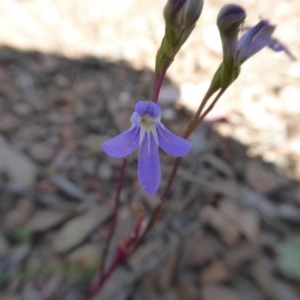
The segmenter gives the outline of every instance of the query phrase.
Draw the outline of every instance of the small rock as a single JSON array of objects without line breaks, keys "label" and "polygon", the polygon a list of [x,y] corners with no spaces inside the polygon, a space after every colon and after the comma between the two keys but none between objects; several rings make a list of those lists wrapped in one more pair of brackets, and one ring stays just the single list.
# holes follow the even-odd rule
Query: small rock
[{"label": "small rock", "polygon": [[7,133],[5,132],[9,132],[17,128],[18,124],[18,121],[14,115],[8,114],[2,114],[0,120],[0,132]]},{"label": "small rock", "polygon": [[95,171],[95,160],[91,159],[85,159],[81,161],[81,168],[84,173],[88,175],[94,175]]},{"label": "small rock", "polygon": [[54,156],[55,155],[55,151],[52,145],[48,144],[50,143],[42,142],[44,143],[38,143],[31,146],[29,150],[29,154],[30,154],[32,158],[38,162],[43,163],[50,161]]},{"label": "small rock", "polygon": [[98,172],[97,172],[99,177],[102,179],[108,179],[112,177],[112,173],[113,171],[111,165],[110,165],[106,163],[100,163],[99,167],[98,168]]},{"label": "small rock", "polygon": [[98,154],[100,153],[101,145],[102,141],[103,143],[103,139],[101,135],[95,134],[89,134],[85,139],[84,144],[87,148],[89,150],[94,154]]},{"label": "small rock", "polygon": [[174,103],[178,100],[180,93],[179,89],[176,86],[169,84],[165,85],[163,85],[160,92],[160,96],[159,97],[161,102],[166,103]]},{"label": "small rock", "polygon": [[22,116],[29,115],[31,112],[31,108],[28,104],[24,103],[20,103],[16,104],[13,108],[14,112],[19,115]]}]

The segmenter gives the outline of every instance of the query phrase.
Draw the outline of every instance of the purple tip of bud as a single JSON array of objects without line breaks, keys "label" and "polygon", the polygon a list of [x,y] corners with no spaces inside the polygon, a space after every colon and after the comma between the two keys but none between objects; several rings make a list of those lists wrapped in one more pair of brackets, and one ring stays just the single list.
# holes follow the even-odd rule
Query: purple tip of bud
[{"label": "purple tip of bud", "polygon": [[203,0],[169,0],[166,5],[164,10],[164,14],[166,22],[172,24],[172,23],[183,22],[182,26],[183,25],[185,26],[193,24],[197,21],[202,11],[203,5]]},{"label": "purple tip of bud", "polygon": [[201,0],[189,0],[186,5],[185,14],[185,23],[188,24],[194,24],[198,19],[201,14],[203,7],[203,1]]},{"label": "purple tip of bud", "polygon": [[188,0],[169,0],[166,5],[164,9],[164,15],[166,22],[170,22],[175,19],[178,14],[187,1]]},{"label": "purple tip of bud", "polygon": [[181,9],[185,4],[188,0],[170,0],[168,1],[170,5],[170,6],[174,8],[175,11]]},{"label": "purple tip of bud", "polygon": [[240,26],[244,21],[246,17],[246,13],[244,9],[241,6],[233,4],[228,4],[224,6],[223,6],[218,15],[217,20],[217,24],[219,29],[222,34],[230,33],[232,29],[238,30]]}]

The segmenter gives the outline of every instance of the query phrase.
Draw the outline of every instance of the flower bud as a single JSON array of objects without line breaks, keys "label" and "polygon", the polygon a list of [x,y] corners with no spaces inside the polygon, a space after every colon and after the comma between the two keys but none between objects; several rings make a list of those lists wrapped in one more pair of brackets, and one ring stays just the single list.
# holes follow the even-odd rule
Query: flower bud
[{"label": "flower bud", "polygon": [[165,35],[162,42],[160,49],[158,51],[156,61],[156,71],[159,73],[162,69],[164,65],[168,62],[172,61],[179,50],[184,43],[188,38],[193,30],[200,15],[202,11],[203,5],[203,0],[169,0],[166,5],[164,9],[164,16],[166,28],[165,29]]},{"label": "flower bud", "polygon": [[201,14],[203,7],[203,1],[195,0],[189,0],[185,6],[184,17],[184,22],[185,26],[189,26],[194,25],[199,18]]},{"label": "flower bud", "polygon": [[203,5],[203,0],[169,0],[166,5],[164,9],[164,15],[166,26],[175,27],[179,26],[179,29],[183,29],[188,26],[194,25],[198,19],[202,11]]},{"label": "flower bud", "polygon": [[217,24],[220,34],[222,43],[223,51],[223,62],[226,68],[231,68],[236,67],[237,61],[236,52],[239,32],[241,24],[243,23],[246,17],[246,14],[243,8],[237,5],[233,4],[229,4],[224,6],[220,11],[217,18]]}]

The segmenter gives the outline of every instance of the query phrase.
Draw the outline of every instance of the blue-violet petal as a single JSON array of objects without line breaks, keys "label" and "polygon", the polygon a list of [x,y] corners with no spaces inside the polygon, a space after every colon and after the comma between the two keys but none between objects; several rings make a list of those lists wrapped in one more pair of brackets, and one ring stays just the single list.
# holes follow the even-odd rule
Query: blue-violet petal
[{"label": "blue-violet petal", "polygon": [[158,146],[152,133],[148,131],[145,135],[140,147],[139,157],[138,162],[138,176],[140,184],[142,188],[147,194],[151,195],[155,194],[160,184],[161,180],[161,174],[159,154],[158,150]]},{"label": "blue-violet petal", "polygon": [[158,139],[158,143],[161,148],[168,154],[175,157],[179,157],[184,156],[189,153],[189,152],[191,148],[191,143],[185,139],[179,136],[174,134],[170,131],[164,126],[164,125],[160,124],[157,127]]},{"label": "blue-violet petal", "polygon": [[138,101],[135,106],[135,110],[137,114],[141,117],[146,116],[144,115],[148,114],[149,106],[149,102],[147,101]]},{"label": "blue-violet petal", "polygon": [[129,155],[137,148],[139,144],[140,128],[136,126],[132,126],[132,127],[115,137],[103,143],[102,147],[106,154],[112,157],[117,158],[123,158]]}]

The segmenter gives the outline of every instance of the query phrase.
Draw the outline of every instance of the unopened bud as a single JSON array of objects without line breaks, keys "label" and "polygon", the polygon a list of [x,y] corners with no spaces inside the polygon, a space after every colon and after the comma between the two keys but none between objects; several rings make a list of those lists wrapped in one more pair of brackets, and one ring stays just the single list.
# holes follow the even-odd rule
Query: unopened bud
[{"label": "unopened bud", "polygon": [[162,42],[160,49],[158,51],[156,61],[156,70],[158,74],[166,63],[172,61],[179,50],[188,38],[193,30],[201,14],[203,6],[203,0],[168,0],[168,1],[164,9],[164,16],[166,28],[165,29],[165,35]]},{"label": "unopened bud", "polygon": [[188,0],[184,8],[184,22],[185,26],[189,26],[194,25],[200,16],[203,8],[203,1],[195,0]]},{"label": "unopened bud", "polygon": [[237,5],[233,4],[229,4],[224,6],[223,7],[220,11],[217,18],[217,23],[220,33],[224,35],[231,34],[232,34],[232,31],[239,33],[238,32],[241,25],[244,21],[246,17],[246,13],[244,9],[241,7]]},{"label": "unopened bud", "polygon": [[179,26],[184,27],[189,26],[195,23],[198,19],[202,11],[203,5],[203,0],[169,0],[166,5],[164,9],[164,15],[165,21],[167,26]]},{"label": "unopened bud", "polygon": [[223,50],[223,62],[224,66],[229,72],[238,67],[237,56],[237,49],[238,37],[241,25],[246,17],[246,14],[243,8],[237,5],[233,4],[229,4],[224,6],[220,11],[217,18],[217,23],[221,38]]}]

